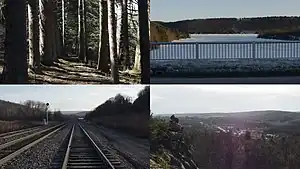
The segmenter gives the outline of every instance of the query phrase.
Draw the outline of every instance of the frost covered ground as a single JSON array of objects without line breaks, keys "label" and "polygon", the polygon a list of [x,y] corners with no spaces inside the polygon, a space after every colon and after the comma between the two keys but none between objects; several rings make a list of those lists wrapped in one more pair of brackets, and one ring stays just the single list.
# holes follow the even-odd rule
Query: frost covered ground
[{"label": "frost covered ground", "polygon": [[272,75],[272,71],[281,74],[285,74],[285,72],[294,73],[300,73],[300,58],[298,59],[237,59],[215,60],[179,60],[153,61],[155,60],[150,61],[151,68],[152,72],[152,75],[158,75],[157,71],[158,72],[164,72],[160,75],[166,76],[171,75],[171,76],[176,75],[185,75],[189,74],[198,75],[213,75],[219,73],[226,73],[234,75],[233,73],[237,74],[242,73],[247,73],[248,75],[252,73],[257,73],[255,74],[262,73]]}]

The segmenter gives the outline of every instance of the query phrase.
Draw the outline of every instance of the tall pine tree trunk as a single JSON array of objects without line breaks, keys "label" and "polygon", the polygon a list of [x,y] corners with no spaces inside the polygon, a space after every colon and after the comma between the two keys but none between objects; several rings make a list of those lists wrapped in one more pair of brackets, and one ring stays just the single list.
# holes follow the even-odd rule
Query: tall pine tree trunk
[{"label": "tall pine tree trunk", "polygon": [[[117,49],[118,63],[120,60],[120,48],[121,34],[122,18],[121,20],[122,16],[122,5],[123,7],[122,1],[116,1],[115,4],[115,11],[116,19],[115,17],[116,21],[116,35]],[[119,3],[116,3],[117,2]]]},{"label": "tall pine tree trunk", "polygon": [[62,46],[64,49],[65,45],[65,13],[64,9],[65,11],[64,7],[65,9],[64,0],[61,0],[61,9],[62,17],[61,15],[62,19],[62,31],[61,29],[62,35]]},{"label": "tall pine tree trunk", "polygon": [[87,11],[86,4],[86,0],[83,0],[83,19],[84,23],[83,21],[84,35],[84,60],[82,60],[86,63],[88,62],[87,58],[88,50],[88,38],[86,30],[87,32],[87,17],[86,19]]},{"label": "tall pine tree trunk", "polygon": [[150,53],[149,28],[149,15],[148,17],[149,12],[148,7],[150,6],[147,4],[151,2],[148,0],[138,0],[139,21],[139,28],[140,45],[141,73],[141,83],[144,84],[149,84],[150,82],[150,60],[149,62],[150,57]]},{"label": "tall pine tree trunk", "polygon": [[52,55],[53,61],[56,61],[58,56],[57,47],[57,40],[58,42],[57,35],[57,19],[56,15],[57,9],[57,4],[56,2],[58,1],[52,1],[52,18],[53,16],[52,23],[52,43],[53,41],[52,52],[53,54]]},{"label": "tall pine tree trunk", "polygon": [[81,40],[81,0],[78,0],[78,12],[77,10],[78,14],[78,28],[77,43],[78,47],[77,48],[77,54],[80,59],[81,53],[82,55],[81,49],[82,51],[81,46],[81,42],[80,44]]},{"label": "tall pine tree trunk", "polygon": [[61,0],[61,18],[62,22],[61,31],[59,32],[57,32],[57,38],[61,39],[59,44],[58,47],[59,55],[62,56],[66,56],[65,38],[65,0]]},{"label": "tall pine tree trunk", "polygon": [[44,0],[38,0],[39,14],[39,32],[38,30],[39,36],[39,49],[40,57],[39,64],[44,56],[44,45],[45,33],[44,29],[45,23],[44,6]]},{"label": "tall pine tree trunk", "polygon": [[109,43],[110,55],[111,73],[112,78],[114,83],[119,83],[119,77],[117,65],[116,59],[117,57],[117,47],[116,30],[116,26],[115,7],[115,0],[109,0],[107,1],[108,5],[108,27]]},{"label": "tall pine tree trunk", "polygon": [[28,25],[28,30],[27,28],[28,32],[28,65],[31,70],[34,70],[34,62],[33,45],[33,23],[32,8],[31,10],[32,6],[32,0],[28,0],[27,10],[28,14],[27,13]]},{"label": "tall pine tree trunk", "polygon": [[85,56],[86,58],[85,51],[85,39],[84,41],[85,37],[84,39],[85,32],[84,27],[84,15],[83,17],[84,11],[84,0],[81,0],[81,3],[80,8],[81,6],[80,13],[80,33],[79,37],[80,35],[79,42],[79,58],[81,61],[85,61]]},{"label": "tall pine tree trunk", "polygon": [[28,83],[28,75],[27,52],[26,31],[26,1],[22,0],[4,0],[5,10],[5,24],[6,28],[5,45],[5,63],[3,73],[3,82],[13,84]]},{"label": "tall pine tree trunk", "polygon": [[40,26],[39,13],[39,0],[31,0],[31,9],[33,22],[32,24],[32,28],[33,48],[34,66],[34,70],[40,71],[40,62],[41,58],[39,48],[40,48],[40,44],[39,42],[40,38],[39,31]]},{"label": "tall pine tree trunk", "polygon": [[44,46],[45,44],[44,50],[44,54],[43,61],[42,61],[44,65],[52,65],[55,59],[56,59],[54,54],[53,56],[54,41],[53,43],[54,36],[53,32],[54,28],[53,24],[54,22],[53,9],[53,5],[52,0],[47,0],[45,3],[45,10],[44,8],[45,16],[45,31]]},{"label": "tall pine tree trunk", "polygon": [[109,66],[108,68],[109,60],[108,54],[109,56],[108,49],[108,26],[108,17],[107,2],[103,0],[99,0],[99,45],[98,58],[98,62],[97,69],[107,73],[109,72]]},{"label": "tall pine tree trunk", "polygon": [[121,28],[120,51],[119,57],[120,63],[120,65],[122,65],[124,70],[128,69],[130,68],[129,51],[129,35],[128,12],[128,0],[122,0],[122,10],[121,15],[122,13],[121,22]]},{"label": "tall pine tree trunk", "polygon": [[[137,28],[137,33],[136,35],[137,39],[137,43],[135,48],[135,52],[134,65],[133,70],[135,70],[137,72],[141,72],[141,61],[140,57],[141,59],[140,48],[140,36],[139,31],[140,33],[139,29],[140,31],[139,21],[138,21]],[[138,10],[138,4],[133,4],[133,10]],[[138,20],[139,20],[140,19],[136,19]]]}]

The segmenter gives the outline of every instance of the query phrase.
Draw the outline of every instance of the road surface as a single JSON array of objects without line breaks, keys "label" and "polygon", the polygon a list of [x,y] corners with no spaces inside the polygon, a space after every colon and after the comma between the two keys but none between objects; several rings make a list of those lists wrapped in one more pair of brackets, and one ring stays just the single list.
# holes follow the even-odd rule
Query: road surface
[{"label": "road surface", "polygon": [[300,85],[300,76],[291,76],[289,77],[248,77],[228,78],[165,78],[161,77],[159,78],[155,77],[151,77],[150,82],[152,84],[212,84],[210,83],[219,84],[237,84],[241,83],[252,84],[262,84],[266,83],[277,84],[292,84],[299,83]]}]

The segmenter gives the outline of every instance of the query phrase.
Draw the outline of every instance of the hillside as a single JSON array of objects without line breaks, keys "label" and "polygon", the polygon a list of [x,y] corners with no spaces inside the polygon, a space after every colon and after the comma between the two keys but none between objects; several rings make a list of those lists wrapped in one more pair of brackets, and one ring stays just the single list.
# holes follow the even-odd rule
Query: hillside
[{"label": "hillside", "polygon": [[35,126],[43,124],[42,121],[45,116],[45,112],[42,111],[37,109],[34,109],[24,105],[3,100],[0,100],[0,133],[12,131],[21,129]]},{"label": "hillside", "polygon": [[[180,118],[184,123],[197,122],[201,121],[207,124],[228,125],[234,124],[237,127],[243,128],[246,127],[259,127],[264,128],[265,132],[270,133],[298,134],[300,135],[300,132],[294,128],[299,128],[300,122],[300,112],[281,111],[273,110],[265,110],[263,111],[250,111],[246,112],[224,113],[206,113],[184,114],[176,114],[176,116]],[[167,119],[169,115],[164,115],[159,118]]]},{"label": "hillside", "polygon": [[[3,100],[0,100],[0,120],[9,121],[19,120],[22,121],[38,121],[42,122],[45,117],[46,113],[45,114],[46,107],[46,103],[41,102],[37,101],[28,100],[19,104],[20,103],[15,103]],[[61,113],[60,111],[56,111],[52,112],[53,111],[48,111],[49,115],[49,121],[53,120],[54,121],[58,120],[59,121],[64,119],[64,117]]]},{"label": "hillside", "polygon": [[132,135],[140,137],[144,137],[149,138],[149,133],[148,124],[150,113],[150,88],[151,87],[147,86],[138,93],[138,98],[134,100],[126,96],[118,94],[114,97],[110,98],[102,104],[100,105],[90,112],[86,113],[85,119],[92,122],[97,123],[109,128],[114,128],[114,129],[129,133]]},{"label": "hillside", "polygon": [[180,39],[185,38],[189,38],[189,35],[190,34],[181,32],[176,29],[172,29],[162,25],[156,22],[151,22],[150,25],[150,37],[151,35],[150,41],[153,42],[171,42],[171,41]]},{"label": "hillside", "polygon": [[42,121],[42,120],[44,117],[45,113],[37,109],[33,109],[24,105],[7,101],[1,100],[0,101],[0,120],[38,120]]},{"label": "hillside", "polygon": [[[189,121],[181,119],[184,117],[179,118],[179,121],[183,127],[183,141],[179,141],[179,147],[172,151],[170,149],[170,145],[176,144],[176,141],[172,143],[170,127],[166,121],[168,117],[164,117],[166,119],[156,118],[151,119],[150,124],[150,129],[151,135],[150,139],[151,147],[151,157],[150,162],[151,168],[162,168],[167,169],[171,168],[182,169],[191,169],[195,168],[194,163],[198,166],[199,169],[229,169],[239,169],[243,168],[248,169],[260,168],[269,169],[280,169],[295,168],[295,166],[299,166],[299,153],[300,144],[299,140],[300,136],[294,133],[290,134],[283,131],[284,135],[277,135],[271,138],[267,138],[262,135],[259,137],[255,136],[255,132],[259,132],[260,129],[255,128],[240,135],[236,135],[231,132],[225,133],[221,132],[217,132],[208,126],[204,126],[199,123],[200,118],[191,118]],[[298,116],[297,112],[273,111],[254,111],[256,112],[228,113],[227,117],[235,115],[241,117],[251,116],[259,118],[266,116],[278,116],[280,118],[285,115],[291,115],[294,117]],[[286,127],[279,127],[275,130],[286,130]],[[296,131],[299,127],[293,126],[293,130]]]},{"label": "hillside", "polygon": [[258,34],[275,30],[279,30],[286,29],[290,30],[300,28],[300,17],[289,17],[282,16],[278,17],[266,17],[244,18],[219,18],[201,19],[185,20],[173,22],[157,22],[162,25],[170,28],[177,29],[180,31],[192,33],[210,33],[214,34],[214,33],[218,34],[223,33],[258,33]]},{"label": "hillside", "polygon": [[[298,112],[283,111],[273,110],[260,110],[262,111],[256,110],[258,111],[248,111],[242,112],[222,113],[192,113],[180,114],[176,114],[177,117],[187,117],[185,116],[194,117],[204,118],[213,117],[224,117],[222,118],[231,117],[248,119],[257,120],[275,121],[279,121],[283,119],[284,118],[289,117],[294,120],[299,119],[300,119],[300,113]],[[164,114],[160,116],[171,116],[168,114]]]},{"label": "hillside", "polygon": [[300,40],[300,29],[297,29],[293,30],[274,30],[267,32],[262,33],[258,35],[258,38],[272,39],[287,40]]},{"label": "hillside", "polygon": [[[183,137],[184,140],[179,139],[175,136],[180,133],[173,135],[174,132],[170,131],[170,127],[166,120],[155,118],[151,118],[149,128],[151,137],[150,138],[150,168],[177,169],[198,169],[193,159],[192,154],[191,145],[186,141],[187,137],[185,134]],[[177,138],[175,143],[174,140],[175,138]]]}]

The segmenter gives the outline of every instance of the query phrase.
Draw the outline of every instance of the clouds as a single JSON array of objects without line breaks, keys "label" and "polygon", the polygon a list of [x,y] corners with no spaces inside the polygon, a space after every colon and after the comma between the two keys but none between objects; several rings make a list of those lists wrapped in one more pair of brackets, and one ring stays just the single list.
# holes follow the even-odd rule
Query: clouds
[{"label": "clouds", "polygon": [[36,100],[50,103],[50,109],[71,110],[89,110],[93,109],[111,97],[113,97],[117,94],[120,93],[124,95],[129,96],[133,98],[137,98],[137,93],[144,88],[144,85],[34,85],[16,86],[11,85],[7,86],[0,86],[0,99],[6,100],[19,103],[20,101],[31,100]]},{"label": "clouds", "polygon": [[268,110],[272,109],[279,110],[287,110],[296,111],[300,110],[299,101],[300,103],[300,86],[294,85],[186,85],[182,86],[178,85],[168,86],[151,86],[151,96],[154,95],[159,99],[152,98],[151,111],[155,113],[195,113],[218,112],[232,112],[239,111],[262,110]]}]

